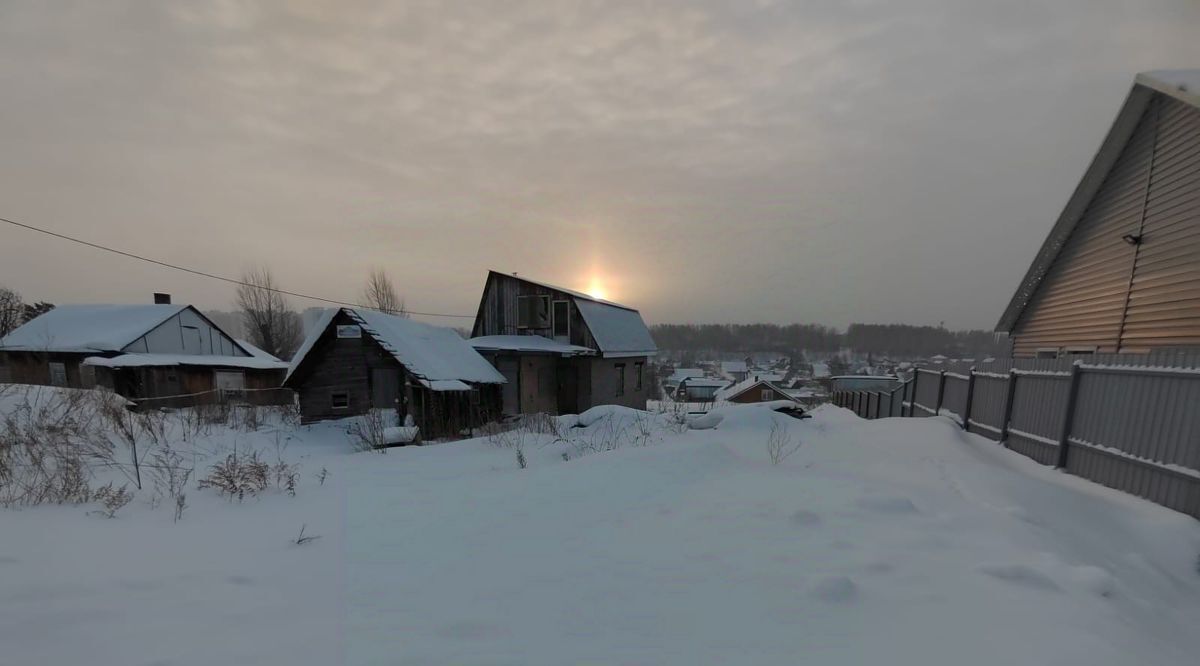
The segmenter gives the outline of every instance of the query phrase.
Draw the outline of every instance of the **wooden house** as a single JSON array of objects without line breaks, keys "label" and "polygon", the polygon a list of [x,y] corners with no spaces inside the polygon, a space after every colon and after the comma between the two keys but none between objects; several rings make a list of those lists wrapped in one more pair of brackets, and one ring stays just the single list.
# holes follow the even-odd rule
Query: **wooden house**
[{"label": "wooden house", "polygon": [[501,404],[505,414],[542,412],[553,413],[578,413],[596,405],[615,404],[644,409],[650,394],[650,359],[658,350],[638,310],[568,289],[491,271],[485,284],[473,329],[471,344],[489,359],[508,381]]},{"label": "wooden house", "polygon": [[396,409],[399,422],[410,415],[424,439],[455,437],[499,416],[501,389],[506,379],[453,330],[365,309],[335,308],[323,312],[293,359],[284,384],[298,394],[303,423],[361,415],[373,409]]},{"label": "wooden house", "polygon": [[750,376],[742,381],[717,391],[714,399],[721,402],[748,403],[768,402],[782,400],[798,402],[791,393],[786,391],[772,381],[758,376]]},{"label": "wooden house", "polygon": [[715,402],[717,394],[732,384],[729,380],[704,377],[687,377],[680,382],[673,394],[673,398],[676,402],[697,403]]},{"label": "wooden house", "polygon": [[28,322],[0,340],[0,381],[81,388],[107,387],[137,403],[153,407],[188,405],[215,401],[232,394],[240,400],[272,404],[292,401],[284,391],[249,391],[245,389],[279,389],[288,364],[235,339],[192,306],[164,303],[135,305],[61,305]]},{"label": "wooden house", "polygon": [[1030,267],[995,329],[1010,336],[1015,357],[1042,357],[1109,352],[1143,352],[1200,345],[1200,70],[1139,73],[1103,143]]}]

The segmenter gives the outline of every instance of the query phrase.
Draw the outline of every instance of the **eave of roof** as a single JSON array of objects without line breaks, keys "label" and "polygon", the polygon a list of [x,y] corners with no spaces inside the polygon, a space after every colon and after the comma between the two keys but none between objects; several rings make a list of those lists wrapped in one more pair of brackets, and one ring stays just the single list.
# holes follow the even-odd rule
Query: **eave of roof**
[{"label": "eave of roof", "polygon": [[[1038,252],[996,326],[995,332],[1011,333],[1049,270],[1134,132],[1147,106],[1156,94],[1163,94],[1190,105],[1200,107],[1200,73],[1196,70],[1160,70],[1138,74],[1131,89],[1100,147],[1082,178]],[[1197,85],[1187,85],[1193,80],[1197,81]]]}]

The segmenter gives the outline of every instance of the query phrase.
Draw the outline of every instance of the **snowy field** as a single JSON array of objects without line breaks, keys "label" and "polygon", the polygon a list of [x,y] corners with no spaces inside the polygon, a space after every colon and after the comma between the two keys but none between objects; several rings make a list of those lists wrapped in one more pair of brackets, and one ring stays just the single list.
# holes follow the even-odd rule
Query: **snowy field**
[{"label": "snowy field", "polygon": [[[300,465],[294,498],[277,486],[238,503],[189,482],[186,510],[178,523],[167,501],[151,509],[146,490],[109,520],[89,505],[45,505],[0,511],[0,664],[194,664],[904,664],[1194,665],[1200,652],[1200,524],[1182,514],[1046,469],[939,419],[864,420],[829,406],[803,422],[749,406],[722,408],[716,429],[688,430],[656,416],[613,409],[584,414],[577,429],[565,418],[555,422],[559,434],[510,434],[429,446],[354,453],[343,424],[300,427],[272,418],[252,429],[219,425],[176,446],[199,472],[236,448]],[[801,448],[774,466],[766,448],[774,423]],[[301,525],[316,540],[296,544]]]}]

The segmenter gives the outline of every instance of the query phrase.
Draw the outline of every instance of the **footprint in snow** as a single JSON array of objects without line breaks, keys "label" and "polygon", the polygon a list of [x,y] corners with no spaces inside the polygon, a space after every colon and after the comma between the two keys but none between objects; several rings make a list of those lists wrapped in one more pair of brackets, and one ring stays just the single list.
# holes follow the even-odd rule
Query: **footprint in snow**
[{"label": "footprint in snow", "polygon": [[1004,582],[1023,587],[1033,589],[1057,592],[1063,590],[1048,574],[1034,567],[1023,564],[982,564],[975,568],[978,572]]},{"label": "footprint in snow", "polygon": [[822,521],[820,516],[814,512],[806,510],[798,510],[789,516],[789,521],[794,525],[807,527],[819,525]]},{"label": "footprint in snow", "polygon": [[854,580],[846,576],[838,575],[823,578],[813,586],[812,593],[821,600],[832,603],[847,603],[856,600],[859,594],[858,587]]},{"label": "footprint in snow", "polygon": [[856,505],[862,509],[883,514],[895,515],[916,514],[920,512],[910,499],[903,497],[875,496],[858,498]]}]

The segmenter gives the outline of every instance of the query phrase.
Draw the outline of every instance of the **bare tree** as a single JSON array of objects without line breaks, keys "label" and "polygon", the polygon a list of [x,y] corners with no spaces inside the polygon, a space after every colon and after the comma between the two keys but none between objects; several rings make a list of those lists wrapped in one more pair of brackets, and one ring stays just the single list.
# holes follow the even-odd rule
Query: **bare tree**
[{"label": "bare tree", "polygon": [[398,295],[389,277],[383,269],[373,269],[369,274],[364,293],[365,305],[384,313],[404,317],[408,316],[403,298]]},{"label": "bare tree", "polygon": [[24,307],[20,294],[10,289],[0,287],[0,337],[3,337],[23,323]]},{"label": "bare tree", "polygon": [[300,346],[302,334],[302,325],[300,317],[290,306],[284,295],[280,293],[271,273],[265,266],[244,272],[242,279],[243,284],[237,288],[237,304],[242,316],[246,333],[252,343],[267,352],[281,358],[289,358]]}]

